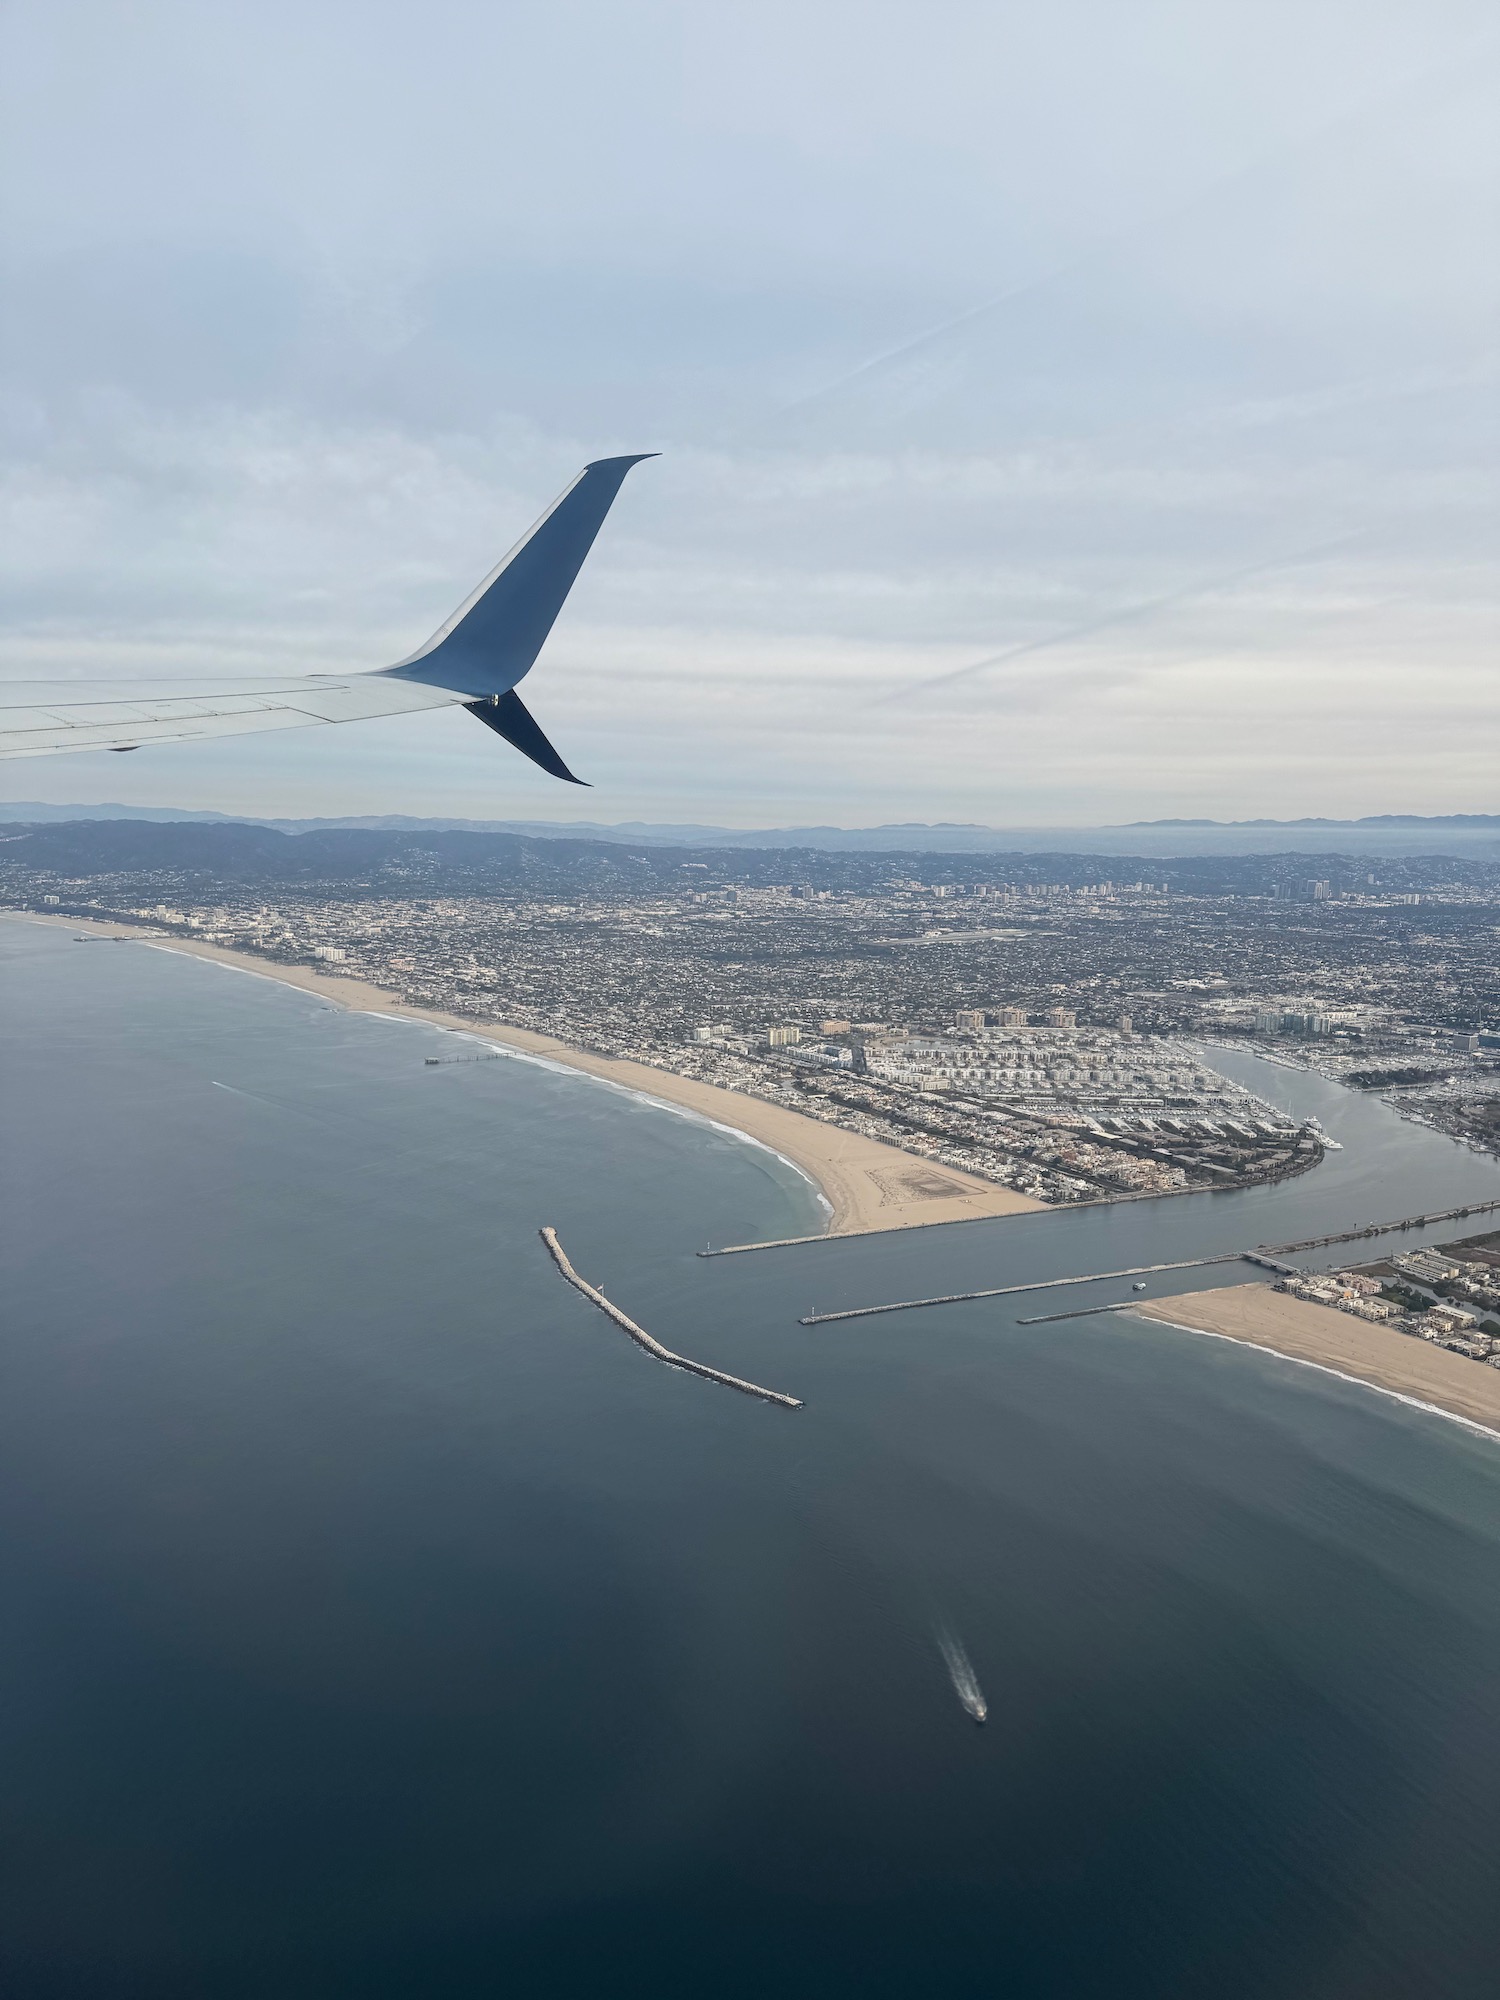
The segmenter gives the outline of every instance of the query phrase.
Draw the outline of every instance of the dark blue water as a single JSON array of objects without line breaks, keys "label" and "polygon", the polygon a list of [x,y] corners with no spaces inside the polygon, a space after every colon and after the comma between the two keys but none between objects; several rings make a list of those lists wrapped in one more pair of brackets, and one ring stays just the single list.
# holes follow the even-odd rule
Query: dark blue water
[{"label": "dark blue water", "polygon": [[[341,1014],[291,990],[136,945],[73,944],[64,931],[4,923],[0,1437],[0,1984],[19,1996],[622,1995],[1492,1996],[1500,1957],[1500,1446],[1378,1396],[1255,1353],[1123,1319],[1017,1329],[1015,1300],[805,1331],[805,1309],[1187,1255],[1493,1193],[1496,1168],[1311,1079],[1277,1074],[1347,1145],[1305,1180],[1247,1196],[1144,1204],[701,1261],[698,1246],[815,1226],[807,1185],[769,1156],[604,1088],[516,1061],[425,1069],[436,1031]],[[558,1280],[534,1232],[554,1222],[577,1263],[669,1344],[807,1399],[790,1414],[654,1365]],[[962,1712],[936,1642],[944,1623],[961,1635],[990,1705],[983,1730]]]}]

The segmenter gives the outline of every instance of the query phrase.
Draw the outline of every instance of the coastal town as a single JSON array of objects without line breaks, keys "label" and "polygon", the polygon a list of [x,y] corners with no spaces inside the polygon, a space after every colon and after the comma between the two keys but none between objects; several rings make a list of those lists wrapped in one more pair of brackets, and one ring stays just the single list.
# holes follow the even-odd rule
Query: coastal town
[{"label": "coastal town", "polygon": [[[50,916],[81,939],[135,939],[263,970],[347,1006],[405,1014],[462,1036],[423,1056],[433,1066],[481,1060],[488,1041],[689,1109],[767,1145],[810,1179],[825,1203],[820,1234],[839,1235],[1255,1186],[1308,1172],[1341,1142],[1314,1119],[1291,1113],[1297,1071],[1370,1097],[1476,1154],[1500,1154],[1500,867],[1420,858],[1305,878],[1282,857],[1162,862],[1108,875],[1093,857],[734,852],[543,838],[378,831],[291,835],[238,825],[132,827],[106,822],[18,830],[0,845],[0,909]],[[1264,1348],[1493,1429],[1500,1414],[1500,1237],[1379,1253],[1379,1237],[1435,1220],[1391,1215],[1350,1233],[1375,1261],[1323,1266],[1345,1237],[1244,1253],[1276,1277],[1130,1301],[1143,1318]]]},{"label": "coastal town", "polygon": [[1422,1339],[1448,1351],[1500,1368],[1500,1234],[1491,1234],[1468,1241],[1408,1251],[1379,1262],[1350,1269],[1289,1275],[1277,1281],[1276,1289],[1313,1304],[1326,1306]]},{"label": "coastal town", "polygon": [[863,855],[620,848],[606,843],[428,835],[250,838],[251,828],[127,828],[104,822],[17,834],[0,851],[0,894],[9,905],[108,919],[285,964],[321,968],[478,1027],[508,1027],[789,1109],[1047,1205],[1245,1185],[1306,1171],[1332,1142],[1315,1124],[1294,1119],[1214,1066],[1222,1051],[1249,1048],[1366,1091],[1482,1150],[1500,1150],[1500,870],[1409,861],[1341,880],[1298,877],[1263,860],[1155,865],[1153,877],[1116,881],[1087,857]]},{"label": "coastal town", "polygon": [[[1273,1283],[1232,1284],[1143,1301],[1132,1309],[1144,1319],[1269,1350],[1275,1355],[1379,1390],[1426,1411],[1441,1411],[1494,1439],[1500,1435],[1500,1272],[1500,1232],[1491,1232],[1399,1250],[1367,1262],[1325,1270],[1285,1267]],[[1254,1252],[1250,1262],[1277,1262]]]}]

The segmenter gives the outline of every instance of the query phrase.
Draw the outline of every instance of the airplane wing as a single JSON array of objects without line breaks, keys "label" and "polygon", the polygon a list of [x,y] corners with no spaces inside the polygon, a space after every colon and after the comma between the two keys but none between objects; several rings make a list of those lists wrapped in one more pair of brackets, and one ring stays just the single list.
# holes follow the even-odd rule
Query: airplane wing
[{"label": "airplane wing", "polygon": [[626,474],[643,454],[592,462],[423,647],[391,668],[343,676],[247,677],[230,680],[0,683],[0,756],[38,755],[88,749],[127,751],[145,744],[357,720],[462,705],[542,768],[569,782],[578,783],[514,690],[538,655]]}]

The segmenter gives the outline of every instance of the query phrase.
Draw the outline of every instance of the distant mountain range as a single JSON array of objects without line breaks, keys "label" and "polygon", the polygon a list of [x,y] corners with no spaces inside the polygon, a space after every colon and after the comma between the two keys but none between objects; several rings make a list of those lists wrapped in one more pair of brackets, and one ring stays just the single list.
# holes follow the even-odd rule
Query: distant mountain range
[{"label": "distant mountain range", "polygon": [[1500,829],[1500,814],[1458,814],[1431,816],[1385,814],[1369,816],[1351,820],[1322,817],[1307,817],[1289,820],[1259,819],[1232,821],[1182,818],[1129,822],[1130,827],[1211,827],[1215,828],[1396,827],[1436,828],[1452,826]]},{"label": "distant mountain range", "polygon": [[1500,814],[1374,815],[1352,820],[1318,817],[1283,820],[1163,819],[1100,827],[989,827],[973,823],[898,823],[862,828],[811,826],[774,829],[741,829],[698,824],[564,822],[373,815],[318,818],[279,818],[121,804],[61,805],[24,801],[0,805],[0,822],[42,824],[88,820],[128,820],[251,825],[297,834],[342,831],[507,833],[531,838],[655,846],[732,849],[790,849],[875,853],[1054,853],[1177,856],[1288,852],[1388,855],[1447,852],[1472,857],[1500,855]]},{"label": "distant mountain range", "polygon": [[1173,894],[1307,897],[1309,880],[1419,894],[1447,882],[1489,885],[1500,879],[1500,856],[1435,854],[1350,859],[1293,852],[1155,857],[1046,852],[955,853],[702,846],[538,836],[487,829],[327,828],[297,833],[235,820],[161,822],[142,819],[61,821],[0,831],[0,901],[59,894],[62,907],[89,902],[88,882],[99,882],[106,901],[152,904],[164,896],[214,903],[231,890],[292,888],[325,895],[394,897],[519,892],[536,897],[586,893],[618,898],[745,886],[878,894],[911,879],[955,887],[1146,882]]}]

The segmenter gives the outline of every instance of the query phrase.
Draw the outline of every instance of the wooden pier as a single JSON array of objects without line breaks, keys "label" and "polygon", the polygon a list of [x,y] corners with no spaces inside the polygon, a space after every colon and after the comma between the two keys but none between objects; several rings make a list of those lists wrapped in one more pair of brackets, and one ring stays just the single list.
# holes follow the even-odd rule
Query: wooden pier
[{"label": "wooden pier", "polygon": [[624,1331],[639,1346],[654,1358],[673,1368],[688,1372],[776,1405],[792,1409],[804,1407],[799,1399],[760,1386],[679,1355],[665,1348],[576,1272],[560,1243],[554,1228],[545,1225],[539,1232],[562,1277]]}]

